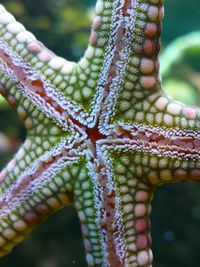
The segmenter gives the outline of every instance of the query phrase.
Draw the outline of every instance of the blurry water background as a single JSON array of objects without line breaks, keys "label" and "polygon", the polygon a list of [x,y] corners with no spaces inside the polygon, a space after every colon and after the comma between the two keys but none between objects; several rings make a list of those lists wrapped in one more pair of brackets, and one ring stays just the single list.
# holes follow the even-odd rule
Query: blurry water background
[{"label": "blurry water background", "polygon": [[[154,259],[153,267],[189,267],[200,266],[200,185],[196,183],[183,183],[185,184],[167,185],[159,188],[156,193],[153,204],[152,221],[152,232]],[[199,0],[165,0],[165,6],[166,16],[163,24],[162,47],[162,69],[165,88],[174,97],[191,105],[199,105],[200,101],[200,6]],[[1,0],[1,4],[5,5],[10,12],[42,41],[47,46],[57,54],[71,60],[79,60],[87,45],[95,0]],[[79,222],[72,208],[65,208],[57,213],[35,230],[30,237],[14,249],[12,253],[0,260],[0,267],[86,267]],[[15,152],[25,137],[24,127],[18,119],[15,112],[0,97],[0,170]]]}]

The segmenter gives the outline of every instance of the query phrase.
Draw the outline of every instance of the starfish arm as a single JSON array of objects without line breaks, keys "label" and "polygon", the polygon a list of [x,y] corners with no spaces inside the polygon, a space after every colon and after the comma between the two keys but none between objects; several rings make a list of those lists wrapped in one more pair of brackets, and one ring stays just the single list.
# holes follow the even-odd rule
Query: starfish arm
[{"label": "starfish arm", "polygon": [[[9,252],[16,244],[20,242],[40,223],[47,218],[57,210],[73,202],[73,196],[74,182],[76,178],[76,169],[79,173],[79,170],[83,164],[83,161],[80,157],[80,153],[73,149],[72,145],[66,145],[66,141],[62,141],[42,155],[37,155],[37,150],[42,148],[40,146],[43,139],[35,138],[37,145],[28,138],[15,157],[0,174],[0,233],[0,254],[1,256]],[[40,142],[39,148],[37,141]]]},{"label": "starfish arm", "polygon": [[[61,108],[58,103],[59,103],[58,98],[62,101],[65,98],[54,88],[53,88],[49,82],[43,79],[41,74],[30,65],[28,61],[20,57],[20,55],[16,54],[12,47],[9,46],[1,36],[0,39],[0,93],[5,97],[12,107],[16,108],[21,118],[30,117],[34,109],[39,110],[38,115],[40,117],[40,121],[42,121],[42,116],[47,117],[52,119],[52,121],[66,130],[67,126],[67,111]],[[0,19],[2,14],[0,13]],[[29,128],[28,124],[26,128]],[[49,93],[51,90],[52,94]],[[5,15],[8,16],[9,13]],[[46,124],[47,122],[43,123]],[[26,126],[26,120],[25,123]]]},{"label": "starfish arm", "polygon": [[[133,80],[137,79],[137,90],[144,88],[149,89],[153,87],[159,90],[160,82],[160,78],[158,74],[159,66],[158,56],[159,46],[159,37],[161,29],[161,19],[163,15],[162,1],[145,1],[141,0],[137,1],[123,1],[119,0],[115,1],[108,1],[98,0],[96,6],[96,10],[90,39],[90,43],[83,58],[78,62],[77,71],[80,86],[78,91],[74,93],[80,97],[88,95],[87,104],[91,104],[92,109],[90,116],[93,122],[87,126],[93,127],[97,119],[93,119],[92,117],[103,110],[103,114],[101,115],[102,133],[105,133],[104,129],[105,123],[109,123],[107,118],[114,112],[114,103],[121,88],[125,86],[130,90],[133,86]],[[140,72],[145,72],[142,74],[140,78]],[[132,72],[129,76],[129,71]]]},{"label": "starfish arm", "polygon": [[154,191],[160,184],[189,180],[199,181],[200,166],[199,155],[193,153],[193,156],[182,151],[176,151],[176,147],[169,144],[165,146],[165,142],[160,139],[161,145],[157,147],[156,142],[146,142],[139,136],[131,140],[130,136],[122,139],[108,140],[98,141],[98,157],[101,161],[102,167],[100,183],[102,187],[102,201],[99,210],[99,219],[101,227],[100,231],[102,238],[104,257],[106,260],[103,266],[152,266],[151,238],[150,237],[150,219],[151,203]]},{"label": "starfish arm", "polygon": [[[1,64],[2,70],[0,73],[1,79],[1,91],[7,100],[17,109],[19,116],[24,122],[27,132],[27,137],[25,142],[11,161],[0,173],[0,224],[1,228],[0,243],[0,255],[6,254],[18,243],[22,240],[34,229],[37,224],[41,222],[58,209],[72,202],[73,179],[69,179],[71,172],[71,165],[77,163],[80,153],[74,148],[75,144],[81,142],[80,130],[70,120],[70,129],[65,118],[60,119],[60,110],[50,102],[50,103],[43,97],[38,99],[24,91],[24,84],[18,84],[7,75],[7,69]],[[24,75],[19,68],[19,73]]]},{"label": "starfish arm", "polygon": [[81,89],[86,86],[80,85],[79,81],[83,75],[77,75],[78,69],[76,62],[70,62],[56,55],[50,51],[40,42],[36,39],[34,35],[25,29],[23,25],[16,21],[14,17],[0,4],[0,66],[1,72],[5,74],[5,69],[7,69],[6,76],[15,83],[17,88],[24,91],[23,94],[27,95],[31,95],[38,99],[45,97],[49,104],[54,107],[54,113],[60,109],[62,109],[64,119],[69,114],[85,124],[92,123],[94,120],[94,115],[91,119],[89,108],[91,109],[91,104],[88,105],[90,96],[87,90]]},{"label": "starfish arm", "polygon": [[[199,108],[189,107],[172,99],[163,92],[159,71],[159,62],[158,58],[160,33],[161,33],[161,21],[164,13],[163,9],[162,1],[126,1],[119,5],[113,6],[113,13],[117,18],[118,12],[122,22],[127,26],[119,40],[114,34],[118,24],[113,28],[112,41],[113,46],[107,56],[114,53],[114,61],[110,60],[110,69],[105,73],[111,78],[106,80],[108,91],[100,116],[100,132],[106,135],[113,135],[134,141],[141,139],[145,149],[146,144],[150,145],[159,153],[165,153],[169,157],[173,154],[182,159],[182,164],[187,165],[189,170],[188,159],[193,162],[197,178],[199,175],[199,148],[200,137],[199,133],[200,125],[200,113]],[[121,47],[119,44],[121,39]],[[118,30],[122,27],[121,25]]]},{"label": "starfish arm", "polygon": [[83,241],[85,249],[88,266],[102,266],[104,257],[102,250],[102,241],[100,233],[100,227],[98,217],[98,208],[101,197],[101,189],[98,182],[98,178],[96,173],[97,167],[93,158],[89,157],[89,153],[87,153],[87,160],[85,159],[86,163],[82,169],[79,169],[79,171],[76,175],[76,179],[74,183],[74,205],[77,211],[80,220],[83,238]]},{"label": "starfish arm", "polygon": [[[127,1],[120,5],[120,1],[114,1],[110,30],[112,33],[106,44],[107,48],[105,52],[103,67],[100,74],[102,90],[107,91],[104,101],[100,118],[101,128],[101,132],[106,134],[110,128],[110,133],[114,132],[119,124],[143,124],[169,128],[192,129],[194,130],[199,127],[199,111],[174,101],[162,91],[161,81],[159,71],[159,63],[158,54],[160,45],[161,21],[164,13],[163,8],[162,1]],[[104,1],[100,1],[102,5]],[[106,6],[106,1],[103,5]]]},{"label": "starfish arm", "polygon": [[36,39],[36,38],[31,32],[27,31],[23,25],[17,21],[15,19],[1,4],[0,7],[0,35],[1,41],[7,45],[11,49],[12,53],[19,55],[25,62],[30,64],[33,69],[38,70],[38,73],[46,79],[49,79],[54,87],[58,85],[58,80],[60,80],[60,77],[58,77],[58,72],[60,69],[60,74],[65,81],[68,82],[69,76],[76,65],[74,62],[67,61],[63,58],[57,56]]},{"label": "starfish arm", "polygon": [[136,165],[138,151],[134,151],[131,145],[124,146],[124,140],[116,140],[114,144],[110,141],[98,141],[97,157],[99,160],[99,173],[97,170],[99,184],[101,191],[99,201],[97,217],[100,228],[100,235],[102,240],[103,266],[118,266],[122,267],[129,266],[151,266],[152,260],[150,232],[150,223],[149,219],[151,208],[151,202],[154,190],[154,187],[145,181],[141,176],[142,169],[139,164]]},{"label": "starfish arm", "polygon": [[[106,45],[103,67],[100,76],[100,84],[104,92],[104,103],[100,120],[102,126],[100,131],[105,134],[110,129],[109,133],[112,133],[111,118],[115,118],[119,115],[126,119],[123,115],[129,109],[125,106],[133,107],[131,100],[133,95],[139,101],[149,94],[154,88],[154,91],[158,91],[160,87],[159,66],[158,56],[159,48],[159,39],[161,28],[161,21],[163,14],[163,10],[162,1],[145,1],[141,0],[135,1],[119,1],[121,0],[113,2],[111,23],[109,39]],[[126,94],[126,101],[119,104],[123,109],[119,110],[118,105],[121,96]]]},{"label": "starfish arm", "polygon": [[[96,7],[96,11],[89,45],[83,57],[77,64],[68,62],[52,54],[29,33],[0,5],[0,74],[1,84],[0,91],[17,110],[27,129],[27,138],[24,144],[14,158],[0,174],[0,238],[1,254],[5,254],[30,231],[38,222],[43,220],[55,210],[68,203],[73,203],[78,212],[82,229],[87,261],[89,266],[121,267],[138,266],[150,267],[152,263],[149,216],[151,202],[155,188],[161,184],[186,180],[200,180],[200,111],[174,101],[163,93],[159,73],[159,41],[163,11],[162,0],[98,0]],[[60,193],[64,200],[60,199]]]},{"label": "starfish arm", "polygon": [[78,87],[74,92],[74,96],[78,99],[85,102],[85,108],[87,111],[89,116],[87,126],[92,127],[96,124],[98,115],[99,115],[101,105],[106,93],[103,87],[106,77],[106,70],[105,68],[107,63],[105,59],[105,54],[107,50],[110,37],[110,33],[112,32],[113,9],[114,3],[111,1],[98,0],[96,4],[95,11],[89,43],[84,55],[80,60],[77,65],[77,71]]},{"label": "starfish arm", "polygon": [[59,209],[71,203],[71,194],[67,191],[65,183],[65,179],[62,175],[57,175],[51,178],[51,181],[42,185],[42,188],[38,185],[35,191],[29,192],[32,190],[23,188],[23,193],[24,197],[19,198],[19,195],[6,192],[9,195],[13,195],[9,200],[3,195],[0,196],[1,207],[0,214],[0,256],[3,256],[11,251],[15,246],[26,238],[33,231],[35,227],[46,219],[52,214]]},{"label": "starfish arm", "polygon": [[74,151],[73,147],[75,143],[72,137],[78,138],[79,134],[75,133],[76,128],[71,121],[70,131],[64,118],[60,120],[58,114],[55,116],[57,110],[52,111],[52,102],[49,106],[41,97],[41,104],[37,101],[33,101],[32,97],[23,93],[23,87],[17,88],[15,82],[8,78],[5,67],[4,72],[0,72],[1,80],[1,91],[10,104],[17,109],[19,116],[24,122],[27,132],[27,138],[17,153],[7,166],[0,172],[0,224],[1,228],[0,243],[0,254],[1,256],[7,253],[18,243],[22,240],[41,222],[58,209],[67,204],[72,203],[72,198],[73,180],[69,179],[71,174],[71,165],[78,162],[79,153],[74,155]]},{"label": "starfish arm", "polygon": [[[115,31],[118,24],[112,24],[113,30],[112,38],[109,52],[105,52],[105,61],[108,57],[110,62],[104,65],[108,67],[106,72],[107,76],[106,83],[107,93],[100,118],[101,132],[105,134],[108,132],[111,134],[117,130],[119,126],[132,125],[138,124],[142,125],[162,127],[173,129],[173,128],[196,131],[200,126],[200,114],[199,109],[192,108],[173,100],[163,92],[159,70],[159,62],[158,55],[160,44],[161,22],[164,13],[162,1],[126,1],[122,6],[118,5],[115,11],[114,5],[119,2],[117,1],[113,5],[113,13],[116,18],[119,11],[122,22],[127,26],[121,34],[120,39]],[[114,61],[112,61],[110,55],[113,55]],[[118,30],[122,30],[121,25]],[[121,12],[125,12],[126,16]],[[127,14],[131,14],[130,18]]]}]

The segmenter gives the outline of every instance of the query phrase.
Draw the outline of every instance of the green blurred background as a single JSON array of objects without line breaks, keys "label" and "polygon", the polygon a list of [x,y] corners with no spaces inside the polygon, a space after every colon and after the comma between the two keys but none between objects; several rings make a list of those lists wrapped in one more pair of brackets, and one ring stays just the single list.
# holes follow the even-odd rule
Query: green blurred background
[{"label": "green blurred background", "polygon": [[[160,187],[155,196],[153,204],[152,221],[152,230],[154,261],[153,267],[189,267],[200,266],[200,185],[196,183],[184,183],[186,184],[167,185]],[[200,4],[199,0],[166,0],[165,6],[166,14],[163,27],[162,46],[162,69],[164,84],[168,93],[179,100],[191,105],[200,105]],[[90,29],[92,13],[95,0],[0,0],[10,12],[42,41],[51,49],[59,55],[76,61],[83,53],[87,45]],[[79,222],[72,208],[64,208],[35,230],[33,235],[20,245],[9,255],[0,260],[0,267],[86,267]],[[14,111],[0,98],[0,167],[4,166],[6,162],[10,159],[25,136],[25,132]]]}]

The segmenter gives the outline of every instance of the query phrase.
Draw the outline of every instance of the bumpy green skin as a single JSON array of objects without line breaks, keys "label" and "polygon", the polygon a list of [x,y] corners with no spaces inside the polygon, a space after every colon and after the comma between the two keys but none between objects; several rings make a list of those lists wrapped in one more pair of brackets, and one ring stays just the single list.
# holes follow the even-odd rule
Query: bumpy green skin
[{"label": "bumpy green skin", "polygon": [[6,254],[32,231],[34,227],[58,209],[66,205],[73,204],[80,218],[88,266],[121,267],[152,266],[152,259],[149,216],[151,209],[151,201],[155,190],[160,184],[188,180],[200,180],[200,110],[177,103],[162,92],[158,57],[159,41],[163,11],[162,0],[98,0],[89,45],[83,57],[78,63],[70,62],[53,54],[19,23],[0,4],[0,92],[17,111],[27,129],[27,138],[16,155],[0,174],[0,256]]}]

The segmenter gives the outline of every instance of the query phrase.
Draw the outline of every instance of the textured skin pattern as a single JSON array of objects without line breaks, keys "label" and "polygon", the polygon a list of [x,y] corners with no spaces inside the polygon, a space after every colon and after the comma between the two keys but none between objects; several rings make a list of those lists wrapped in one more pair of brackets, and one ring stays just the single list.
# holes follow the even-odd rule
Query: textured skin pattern
[{"label": "textured skin pattern", "polygon": [[70,62],[53,54],[19,23],[0,4],[0,92],[17,111],[27,129],[27,139],[15,156],[0,174],[0,256],[7,253],[30,233],[34,227],[58,209],[69,204],[74,204],[80,218],[88,266],[125,267],[152,266],[152,259],[149,216],[151,211],[151,202],[154,190],[161,184],[187,180],[200,180],[200,114],[199,110],[177,103],[163,93],[159,73],[159,41],[163,11],[162,0],[98,0],[89,45],[83,57],[78,63]]}]

